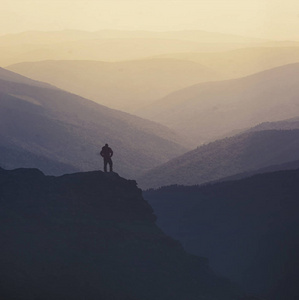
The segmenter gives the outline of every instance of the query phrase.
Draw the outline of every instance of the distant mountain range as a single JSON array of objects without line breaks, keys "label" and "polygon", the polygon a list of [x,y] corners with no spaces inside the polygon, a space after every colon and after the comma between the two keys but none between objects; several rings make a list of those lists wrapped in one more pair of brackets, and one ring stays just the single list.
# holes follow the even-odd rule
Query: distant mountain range
[{"label": "distant mountain range", "polygon": [[288,163],[299,160],[299,128],[292,130],[268,130],[244,133],[233,137],[223,139],[204,145],[171,160],[147,172],[138,179],[138,183],[143,189],[150,188],[155,188],[167,185],[177,184],[186,185],[194,185],[222,179],[231,176],[235,175],[239,176],[239,173],[245,173],[240,177],[246,177],[246,173],[253,174],[258,172],[259,169],[276,166]]},{"label": "distant mountain range", "polygon": [[4,69],[0,69],[0,146],[1,150],[0,165],[7,168],[26,167],[39,167],[48,174],[61,174],[78,170],[93,170],[102,168],[102,159],[99,155],[102,146],[107,142],[115,151],[114,161],[115,165],[115,170],[129,177],[135,177],[146,170],[186,151],[180,138],[174,133],[161,125],[118,111],[110,109],[83,98],[48,85],[25,78]]},{"label": "distant mountain range", "polygon": [[147,59],[141,60],[109,63],[96,61],[56,61],[26,62],[8,66],[7,69],[33,79],[49,83],[63,89],[77,94],[109,107],[131,112],[133,113],[137,110],[178,89],[186,87],[196,83],[221,79],[213,70],[198,63],[174,59]]},{"label": "distant mountain range", "polygon": [[[106,106],[137,114],[151,118],[150,108],[144,107],[178,90],[203,82],[226,80],[245,76],[287,64],[299,62],[299,47],[254,47],[256,48],[239,49],[227,52],[197,53],[176,53],[163,55],[151,58],[130,61],[116,62],[112,63],[86,60],[77,61],[69,60],[59,61],[51,60],[35,62],[26,62],[10,65],[5,68],[36,80],[43,81],[97,102]],[[232,81],[231,84],[239,84]]]},{"label": "distant mountain range", "polygon": [[95,32],[90,32],[71,30],[51,32],[45,32],[31,31],[18,34],[13,34],[0,36],[0,42],[1,46],[0,55],[0,65],[5,67],[10,64],[28,61],[38,61],[50,59],[69,60],[89,60],[116,61],[138,59],[156,55],[185,52],[212,51],[222,51],[253,46],[263,45],[271,42],[266,40],[225,34],[213,33],[201,31],[179,31],[159,32],[137,31],[124,31],[106,30]]},{"label": "distant mountain range", "polygon": [[166,233],[182,242],[186,250],[194,254],[208,257],[210,263],[215,270],[241,285],[246,291],[268,300],[297,300],[299,296],[299,289],[297,281],[299,269],[299,221],[298,217],[299,209],[299,170],[294,170],[263,174],[240,180],[202,186],[170,186],[144,192],[145,199],[151,204],[158,219],[158,224]]},{"label": "distant mountain range", "polygon": [[269,69],[288,64],[299,62],[299,44],[295,47],[287,46],[279,47],[274,44],[270,48],[270,42],[267,48],[267,44],[263,47],[257,47],[238,49],[229,51],[204,53],[203,52],[193,53],[173,53],[157,56],[157,58],[166,59],[175,59],[199,63],[200,64],[212,70],[223,77],[223,79],[230,79],[242,77],[250,75]]},{"label": "distant mountain range", "polygon": [[141,111],[139,115],[158,122],[172,128],[194,140],[199,144],[219,138],[230,134],[236,130],[240,130],[254,126],[259,123],[269,121],[277,121],[298,116],[299,112],[299,102],[298,98],[299,90],[299,63],[279,67],[246,77],[238,79],[215,82],[202,83],[177,91],[154,103]]}]

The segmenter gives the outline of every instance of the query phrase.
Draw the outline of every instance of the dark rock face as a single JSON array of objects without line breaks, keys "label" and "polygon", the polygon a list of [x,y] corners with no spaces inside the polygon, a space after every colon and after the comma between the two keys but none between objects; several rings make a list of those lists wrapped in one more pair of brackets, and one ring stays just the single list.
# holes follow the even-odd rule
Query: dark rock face
[{"label": "dark rock face", "polygon": [[143,200],[141,190],[136,187],[136,182],[123,179],[116,174],[99,172],[79,173],[58,177],[46,176],[37,169],[19,169],[11,171],[0,169],[0,236],[1,240],[0,257],[0,299],[74,299],[135,300],[180,299],[231,300],[240,299],[239,292],[227,281],[214,275],[204,258],[188,255],[178,242],[166,236],[155,224],[155,216],[150,206]]},{"label": "dark rock face", "polygon": [[263,174],[240,180],[200,186],[171,186],[144,192],[145,199],[149,201],[158,217],[158,225],[169,235],[181,241],[188,252],[208,258],[212,268],[242,286],[247,292],[252,293],[270,300],[299,300],[298,276],[299,264],[299,221],[298,217],[299,207],[299,170],[291,170]]}]

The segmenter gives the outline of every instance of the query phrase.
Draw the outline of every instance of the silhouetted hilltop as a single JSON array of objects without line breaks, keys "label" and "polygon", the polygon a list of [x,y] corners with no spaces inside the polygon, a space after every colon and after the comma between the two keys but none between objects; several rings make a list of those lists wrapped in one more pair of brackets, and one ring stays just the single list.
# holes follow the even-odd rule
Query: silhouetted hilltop
[{"label": "silhouetted hilltop", "polygon": [[92,172],[71,174],[58,177],[46,176],[37,169],[18,169],[9,171],[0,168],[0,235],[2,243],[0,253],[0,299],[88,299],[119,300],[126,299],[151,300],[194,299],[229,300],[240,299],[236,290],[228,281],[215,276],[204,259],[187,254],[179,243],[168,237],[155,225],[155,216],[149,204],[143,200],[141,190],[137,188],[136,182],[122,178],[115,173]]},{"label": "silhouetted hilltop", "polygon": [[[200,184],[225,178],[231,176],[243,173],[257,173],[261,169],[266,169],[272,166],[284,164],[299,160],[299,129],[292,130],[270,130],[247,132],[228,138],[223,139],[204,145],[171,160],[166,163],[147,172],[138,179],[139,185],[143,188],[154,188],[167,185],[176,184],[191,185]],[[292,168],[289,164],[288,169]],[[246,175],[240,177],[246,177]]]},{"label": "silhouetted hilltop", "polygon": [[182,242],[186,250],[194,254],[208,257],[211,266],[220,273],[238,283],[249,292],[262,296],[270,300],[295,300],[299,299],[298,277],[299,273],[299,221],[298,217],[299,209],[299,170],[283,171],[258,175],[245,179],[201,186],[170,186],[144,192],[144,197],[153,207],[158,219],[158,224],[166,233]]}]

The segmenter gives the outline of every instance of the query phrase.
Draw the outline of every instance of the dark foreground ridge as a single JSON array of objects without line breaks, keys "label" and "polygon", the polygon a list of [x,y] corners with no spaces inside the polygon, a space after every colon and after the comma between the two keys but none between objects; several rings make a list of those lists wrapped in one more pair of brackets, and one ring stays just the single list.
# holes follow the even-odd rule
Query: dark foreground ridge
[{"label": "dark foreground ridge", "polygon": [[37,169],[20,169],[9,171],[0,169],[0,236],[1,240],[0,257],[0,299],[37,299],[50,300],[54,299],[141,300],[183,300],[238,300],[242,298],[237,290],[227,281],[214,275],[207,263],[206,259],[187,254],[179,243],[165,235],[155,224],[155,217],[151,208],[143,199],[141,190],[137,188],[135,181],[123,179],[115,173],[94,172],[65,175],[60,177],[46,176]]}]

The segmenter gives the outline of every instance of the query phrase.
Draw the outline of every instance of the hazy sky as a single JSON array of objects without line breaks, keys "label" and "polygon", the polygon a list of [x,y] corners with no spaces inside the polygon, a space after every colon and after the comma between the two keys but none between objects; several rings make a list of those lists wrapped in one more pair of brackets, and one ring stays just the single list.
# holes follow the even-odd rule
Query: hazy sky
[{"label": "hazy sky", "polygon": [[183,0],[61,0],[0,0],[1,5],[0,16],[0,34],[19,32],[29,30],[58,30],[67,29],[98,30],[102,29],[151,30],[157,30],[161,31],[168,30],[198,29],[202,30],[281,39],[299,39],[299,0],[293,0]]}]

